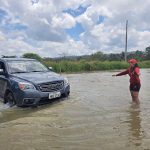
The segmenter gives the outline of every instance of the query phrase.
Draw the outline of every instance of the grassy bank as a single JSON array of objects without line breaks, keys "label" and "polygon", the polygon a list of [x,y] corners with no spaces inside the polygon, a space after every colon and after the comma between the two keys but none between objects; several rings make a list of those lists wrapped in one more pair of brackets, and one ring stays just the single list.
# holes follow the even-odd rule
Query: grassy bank
[{"label": "grassy bank", "polygon": [[[65,72],[69,73],[72,72],[76,72],[93,71],[107,70],[124,69],[128,67],[129,65],[129,64],[123,61],[110,61],[112,62],[106,61],[103,62],[99,61],[88,61],[90,62],[84,61],[57,61],[59,62],[53,61],[44,61],[44,64],[49,67],[49,66],[53,67],[54,71],[57,72]],[[144,62],[139,62],[139,66],[142,68],[150,68],[150,61],[142,61]]]},{"label": "grassy bank", "polygon": [[[129,65],[129,64],[123,61],[103,61],[105,62],[97,61],[88,61],[90,62],[86,61],[57,61],[59,62],[53,61],[44,61],[44,64],[49,67],[49,66],[53,67],[54,71],[57,72],[76,72],[93,71],[110,70],[120,69],[124,69],[128,67]],[[139,62],[139,66],[142,68],[150,68],[150,61],[142,61],[144,62]]]},{"label": "grassy bank", "polygon": [[138,63],[141,69],[142,68],[150,68],[150,61],[143,61]]},{"label": "grassy bank", "polygon": [[[124,57],[123,53],[119,54],[103,54],[102,52],[98,52],[96,53],[91,55],[68,57],[61,57],[56,59],[48,58],[43,58],[36,54],[32,53],[27,53],[23,55],[24,58],[28,58],[37,59],[37,60],[42,62],[48,67],[52,67],[55,72],[64,72],[68,73],[75,72],[97,71],[106,70],[112,70],[125,69],[129,67],[129,65],[127,62],[123,61],[121,61]],[[150,68],[150,46],[149,49],[144,52],[145,53],[138,51],[130,53],[133,55],[129,55],[128,53],[128,60],[132,58],[139,60],[139,64],[140,68]]]}]

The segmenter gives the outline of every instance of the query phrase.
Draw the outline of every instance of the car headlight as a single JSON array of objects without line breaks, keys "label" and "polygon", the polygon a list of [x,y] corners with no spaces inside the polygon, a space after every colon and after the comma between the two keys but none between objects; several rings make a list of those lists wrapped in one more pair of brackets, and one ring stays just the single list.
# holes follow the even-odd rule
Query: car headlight
[{"label": "car headlight", "polygon": [[36,89],[35,86],[29,83],[23,82],[19,82],[18,85],[20,90],[25,90],[32,89]]},{"label": "car headlight", "polygon": [[67,78],[64,78],[64,84],[65,86],[69,85],[69,82]]}]

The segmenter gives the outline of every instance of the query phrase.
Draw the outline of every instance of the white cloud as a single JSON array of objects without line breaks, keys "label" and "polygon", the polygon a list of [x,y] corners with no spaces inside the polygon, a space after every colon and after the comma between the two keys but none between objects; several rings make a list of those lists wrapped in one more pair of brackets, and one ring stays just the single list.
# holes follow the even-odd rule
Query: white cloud
[{"label": "white cloud", "polygon": [[[149,11],[150,13],[149,6],[150,1],[145,1],[144,4],[142,0],[135,1],[121,0],[123,1],[117,0],[108,0],[106,1],[101,0],[97,1],[93,1],[93,3],[84,14],[78,17],[78,21],[81,22],[86,31],[85,32],[84,34],[81,34],[81,38],[84,42],[88,44],[91,49],[98,49],[105,52],[120,52],[124,50],[125,36],[125,22],[127,18],[129,21],[129,35],[128,39],[129,45],[128,44],[129,50],[135,50],[139,49],[142,50],[147,46],[149,46],[150,39],[148,36],[150,32],[149,24],[150,19],[148,15],[146,15]],[[97,18],[99,14],[100,15],[105,16],[104,21],[102,24],[98,25],[96,23],[96,16]],[[131,31],[134,30],[134,32]]]},{"label": "white cloud", "polygon": [[41,42],[40,45],[41,46],[41,50],[40,54],[43,56],[48,57],[56,57],[62,56],[66,55],[65,56],[73,55],[77,56],[80,55],[89,54],[89,50],[88,46],[86,46],[83,42],[79,41],[78,42],[71,39],[72,40],[67,40],[69,41],[64,43],[52,42]]},{"label": "white cloud", "polygon": [[5,41],[5,36],[1,31],[0,34],[0,42]]},{"label": "white cloud", "polygon": [[[0,54],[6,53],[15,54],[15,53],[20,55],[26,52],[36,52],[44,56],[49,56],[51,57],[58,56],[58,54],[66,53],[68,55],[79,55],[92,53],[94,51],[100,50],[106,52],[120,52],[124,50],[125,34],[125,22],[127,18],[129,21],[129,31],[128,44],[129,50],[136,50],[138,49],[143,50],[147,46],[149,46],[150,40],[150,15],[149,17],[150,9],[149,10],[150,0],[141,1],[143,0],[96,0],[71,0],[67,1],[61,0],[39,0],[34,3],[30,0],[23,1],[9,0],[0,0],[0,8],[7,12],[7,16],[4,18],[0,18],[0,39],[0,48],[1,46]],[[85,30],[80,36],[80,40],[78,41],[73,40],[70,35],[65,32],[65,29],[70,29],[75,26],[76,23],[80,23]],[[77,17],[74,17],[67,13],[64,13],[63,10],[71,9],[75,10],[80,6],[89,6],[85,12]],[[27,27],[25,30],[9,29],[13,24],[21,24]],[[99,16],[103,16],[104,20],[101,24],[97,24]]]},{"label": "white cloud", "polygon": [[33,51],[31,52],[39,52],[35,50],[34,47],[33,47],[30,45],[21,40],[17,39],[16,40],[10,39],[2,39],[4,40],[0,41],[1,48],[0,53],[0,55],[15,55],[20,56],[25,53]]},{"label": "white cloud", "polygon": [[70,15],[66,13],[63,13],[62,16],[54,16],[52,19],[52,26],[55,28],[65,28],[63,29],[72,28],[75,24],[76,22],[74,18]]}]

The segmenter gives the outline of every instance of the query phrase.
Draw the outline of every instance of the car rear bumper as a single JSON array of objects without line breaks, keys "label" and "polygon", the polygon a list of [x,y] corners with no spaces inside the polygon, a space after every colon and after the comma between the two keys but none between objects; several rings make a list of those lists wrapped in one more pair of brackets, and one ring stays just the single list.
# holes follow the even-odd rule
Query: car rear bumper
[{"label": "car rear bumper", "polygon": [[[50,92],[43,92],[36,90],[32,91],[20,91],[16,93],[18,94],[15,94],[15,98],[17,106],[33,106],[45,103],[46,102],[51,102],[52,100],[53,99],[49,99],[49,96]],[[58,91],[61,93],[61,97],[60,98],[64,95],[68,95],[66,94],[70,93],[70,85],[67,85],[67,86],[60,90]]]}]

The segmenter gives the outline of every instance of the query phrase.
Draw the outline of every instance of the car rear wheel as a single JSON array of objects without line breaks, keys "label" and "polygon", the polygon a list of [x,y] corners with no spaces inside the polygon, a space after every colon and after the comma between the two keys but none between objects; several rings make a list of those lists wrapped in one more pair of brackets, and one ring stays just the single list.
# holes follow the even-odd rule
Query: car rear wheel
[{"label": "car rear wheel", "polygon": [[5,103],[6,103],[11,107],[15,105],[16,105],[16,103],[12,92],[8,92],[5,97]]}]

